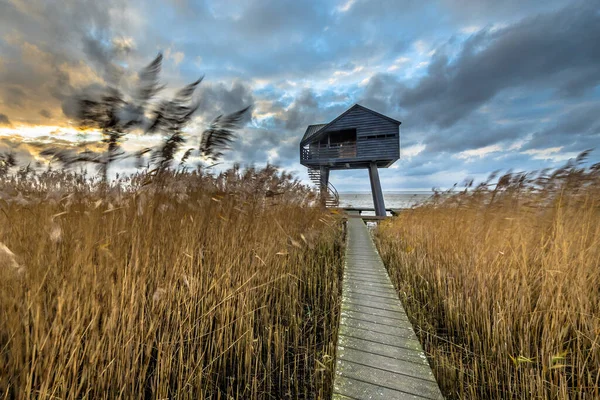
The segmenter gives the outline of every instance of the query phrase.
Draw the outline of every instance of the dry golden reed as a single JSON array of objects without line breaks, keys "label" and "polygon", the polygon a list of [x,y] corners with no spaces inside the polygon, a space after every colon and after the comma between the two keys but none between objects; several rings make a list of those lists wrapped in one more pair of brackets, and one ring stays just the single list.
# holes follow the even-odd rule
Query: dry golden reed
[{"label": "dry golden reed", "polygon": [[295,180],[269,166],[263,170],[234,168],[215,177],[199,171],[188,173],[141,174],[107,186],[79,174],[57,172],[33,173],[0,179],[0,251],[12,268],[0,267],[0,398],[164,398],[325,398],[330,396],[337,324],[342,259],[340,222],[316,208],[306,206],[312,194]]},{"label": "dry golden reed", "polygon": [[585,168],[581,166],[584,156],[551,174],[546,171],[539,174],[505,174],[493,186],[487,182],[472,190],[459,193],[438,195],[427,205],[410,210],[393,220],[382,224],[377,234],[379,249],[428,354],[438,380],[448,398],[480,399],[600,399],[600,165]]}]

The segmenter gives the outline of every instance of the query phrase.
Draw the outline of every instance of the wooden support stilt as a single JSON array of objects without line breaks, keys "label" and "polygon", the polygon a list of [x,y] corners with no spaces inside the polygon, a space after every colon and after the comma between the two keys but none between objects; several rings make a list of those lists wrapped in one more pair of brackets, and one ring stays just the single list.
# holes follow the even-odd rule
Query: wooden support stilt
[{"label": "wooden support stilt", "polygon": [[329,168],[326,166],[320,166],[320,200],[323,207],[326,207],[328,193],[329,175]]},{"label": "wooden support stilt", "polygon": [[377,216],[386,216],[385,206],[378,171],[377,164],[373,162],[369,167],[369,173],[372,193],[374,206],[375,210]]}]

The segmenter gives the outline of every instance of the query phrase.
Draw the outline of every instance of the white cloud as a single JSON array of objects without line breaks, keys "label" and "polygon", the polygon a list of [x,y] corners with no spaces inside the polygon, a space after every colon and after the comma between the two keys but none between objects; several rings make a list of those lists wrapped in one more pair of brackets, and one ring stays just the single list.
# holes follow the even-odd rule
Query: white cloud
[{"label": "white cloud", "polygon": [[499,152],[504,149],[499,145],[495,144],[496,145],[492,145],[483,147],[477,149],[473,149],[467,150],[461,152],[456,155],[457,158],[462,159],[469,160],[475,158],[481,158],[491,153]]},{"label": "white cloud", "polygon": [[356,0],[346,0],[336,7],[336,11],[341,12],[339,13],[344,13],[350,10],[354,4]]},{"label": "white cloud", "polygon": [[172,58],[176,66],[180,64],[183,61],[184,57],[185,57],[183,52],[177,52],[173,54]]},{"label": "white cloud", "polygon": [[536,149],[526,150],[520,154],[526,154],[532,156],[532,159],[537,160],[548,160],[556,162],[566,161],[577,156],[579,152],[561,152],[563,147],[555,147],[543,149]]},{"label": "white cloud", "polygon": [[394,60],[393,64],[388,67],[386,71],[390,72],[394,71],[398,69],[402,66],[410,62],[411,60],[410,58],[406,57],[402,56],[404,57],[399,57],[395,60]]},{"label": "white cloud", "polygon": [[120,37],[116,37],[112,39],[112,44],[114,49],[121,53],[128,53],[136,47],[135,40],[131,37],[126,37],[122,36]]},{"label": "white cloud", "polygon": [[423,144],[415,144],[417,145],[410,146],[403,148],[401,146],[401,157],[403,158],[407,158],[409,159],[421,153],[427,147]]},{"label": "white cloud", "polygon": [[413,43],[413,45],[414,47],[419,54],[419,55],[423,55],[427,54],[430,50],[429,45],[423,40],[418,40]]},{"label": "white cloud", "polygon": [[272,163],[275,161],[279,158],[279,154],[277,148],[273,148],[267,151],[268,158],[268,162],[270,163]]},{"label": "white cloud", "polygon": [[466,26],[460,29],[460,32],[464,34],[472,34],[480,30],[481,28],[481,27],[473,25],[471,26]]},{"label": "white cloud", "polygon": [[184,60],[185,56],[184,52],[179,51],[173,52],[174,51],[170,47],[165,50],[164,55],[165,59],[167,60],[171,60],[175,66],[177,66]]}]

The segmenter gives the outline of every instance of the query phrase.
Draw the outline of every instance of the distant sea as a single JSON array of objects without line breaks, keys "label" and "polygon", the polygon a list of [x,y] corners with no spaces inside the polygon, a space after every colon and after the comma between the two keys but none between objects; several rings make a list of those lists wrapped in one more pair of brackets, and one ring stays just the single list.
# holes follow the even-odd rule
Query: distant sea
[{"label": "distant sea", "polygon": [[[428,191],[396,191],[394,192],[383,192],[386,209],[387,208],[409,208],[425,201],[432,196],[433,193]],[[341,207],[355,207],[374,208],[371,192],[356,192],[354,193],[339,193]]]}]

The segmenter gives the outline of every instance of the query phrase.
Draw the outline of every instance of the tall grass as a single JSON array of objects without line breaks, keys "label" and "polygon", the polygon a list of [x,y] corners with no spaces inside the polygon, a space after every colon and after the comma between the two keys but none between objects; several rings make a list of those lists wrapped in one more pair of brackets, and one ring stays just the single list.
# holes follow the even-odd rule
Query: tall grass
[{"label": "tall grass", "polygon": [[379,250],[429,356],[439,383],[448,397],[470,399],[598,399],[600,395],[600,164],[584,169],[579,160],[550,174],[546,171],[539,174],[507,174],[499,178],[496,184],[485,183],[471,190],[436,197],[428,204],[406,212],[392,221],[381,224],[377,233]]},{"label": "tall grass", "polygon": [[215,177],[199,171],[184,173],[143,174],[121,180],[110,187],[79,174],[51,171],[39,174],[28,171],[0,179],[0,345],[0,398],[324,398],[330,395],[337,322],[341,256],[341,225],[328,214],[306,205],[312,194],[288,175],[278,173],[274,168],[241,170],[237,167]]}]

